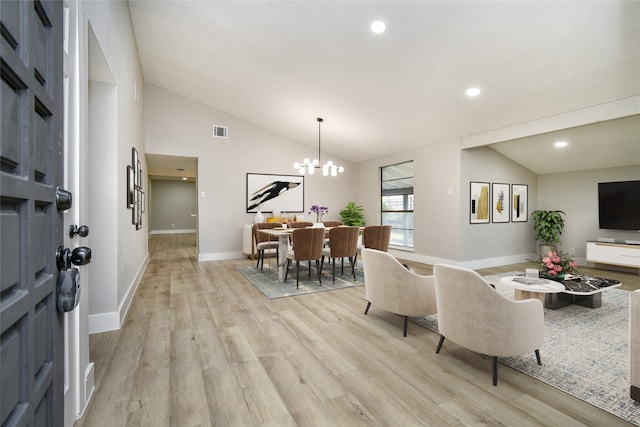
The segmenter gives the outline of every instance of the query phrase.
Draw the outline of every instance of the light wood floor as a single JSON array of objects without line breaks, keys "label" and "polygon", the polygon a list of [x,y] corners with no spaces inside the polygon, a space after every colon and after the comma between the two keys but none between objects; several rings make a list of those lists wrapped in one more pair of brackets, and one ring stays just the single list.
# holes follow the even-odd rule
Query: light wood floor
[{"label": "light wood floor", "polygon": [[[394,426],[621,426],[630,424],[503,365],[499,365],[499,386],[491,386],[490,359],[465,350],[449,341],[439,355],[434,354],[439,335],[410,323],[408,336],[403,338],[401,317],[372,308],[365,317],[362,287],[270,300],[240,275],[234,267],[254,263],[250,260],[196,262],[194,235],[153,235],[149,240],[150,261],[122,330],[91,335],[90,351],[95,367],[96,390],[83,417],[76,423],[77,427],[113,426],[362,426],[371,425]],[[514,265],[480,271],[484,274],[517,269]],[[640,282],[638,273],[625,275],[619,280]],[[414,268],[428,272],[431,267],[414,264]]]}]

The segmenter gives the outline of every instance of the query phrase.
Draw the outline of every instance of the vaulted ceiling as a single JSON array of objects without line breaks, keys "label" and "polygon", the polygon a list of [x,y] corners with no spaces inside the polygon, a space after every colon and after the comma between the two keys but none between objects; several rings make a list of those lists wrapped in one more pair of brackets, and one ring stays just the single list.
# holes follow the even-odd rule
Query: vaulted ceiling
[{"label": "vaulted ceiling", "polygon": [[[130,1],[130,9],[145,80],[149,82],[312,147],[317,147],[317,117],[323,117],[322,150],[356,162],[443,140],[471,135],[640,95],[640,2],[544,1],[176,1]],[[606,132],[576,128],[572,143],[589,138],[588,158],[581,159],[588,166],[605,152],[633,150],[625,154],[611,161],[612,165],[640,164],[640,117],[606,124]],[[385,21],[387,31],[376,35],[368,28],[375,19]],[[517,161],[519,150],[504,144],[495,148]],[[464,93],[470,86],[482,89],[479,96],[471,98]],[[527,142],[537,146],[536,156],[544,156],[541,139]],[[555,171],[528,163],[530,169],[540,174]]]}]

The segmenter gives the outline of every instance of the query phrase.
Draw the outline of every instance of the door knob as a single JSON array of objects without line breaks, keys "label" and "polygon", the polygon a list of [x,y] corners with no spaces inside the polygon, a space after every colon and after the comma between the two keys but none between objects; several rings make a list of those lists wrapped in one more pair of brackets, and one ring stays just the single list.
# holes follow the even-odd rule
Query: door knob
[{"label": "door knob", "polygon": [[87,247],[78,247],[71,250],[62,246],[58,246],[56,253],[56,262],[58,270],[61,271],[69,269],[72,264],[79,266],[88,264],[91,260],[91,249]]},{"label": "door knob", "polygon": [[75,225],[71,225],[69,229],[69,234],[70,238],[74,238],[77,234],[78,235],[82,237],[87,237],[89,233],[89,227],[85,225],[79,226]]}]

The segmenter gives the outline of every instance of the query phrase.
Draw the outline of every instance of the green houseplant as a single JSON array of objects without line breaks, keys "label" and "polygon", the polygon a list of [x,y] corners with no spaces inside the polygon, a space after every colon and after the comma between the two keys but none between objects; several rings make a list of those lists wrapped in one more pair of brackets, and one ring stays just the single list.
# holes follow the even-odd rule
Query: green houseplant
[{"label": "green houseplant", "polygon": [[532,213],[536,241],[540,242],[544,246],[555,249],[560,242],[560,234],[561,236],[565,224],[562,215],[566,215],[563,211],[557,210],[537,210]]},{"label": "green houseplant", "polygon": [[365,226],[364,217],[364,209],[361,205],[357,205],[353,202],[349,202],[339,213],[342,221],[344,225],[351,226]]}]

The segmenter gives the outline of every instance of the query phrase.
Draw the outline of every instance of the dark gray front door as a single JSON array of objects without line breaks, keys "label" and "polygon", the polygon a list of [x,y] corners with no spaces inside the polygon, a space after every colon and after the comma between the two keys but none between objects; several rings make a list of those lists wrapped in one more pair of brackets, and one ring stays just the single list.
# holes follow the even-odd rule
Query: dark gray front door
[{"label": "dark gray front door", "polygon": [[0,0],[1,42],[1,61],[0,228],[1,281],[0,286],[0,426],[63,426],[64,347],[63,316],[56,308],[56,287],[57,269],[55,259],[56,247],[63,242],[62,215],[56,208],[56,188],[62,185],[63,157],[62,30],[62,1],[14,1]]}]

